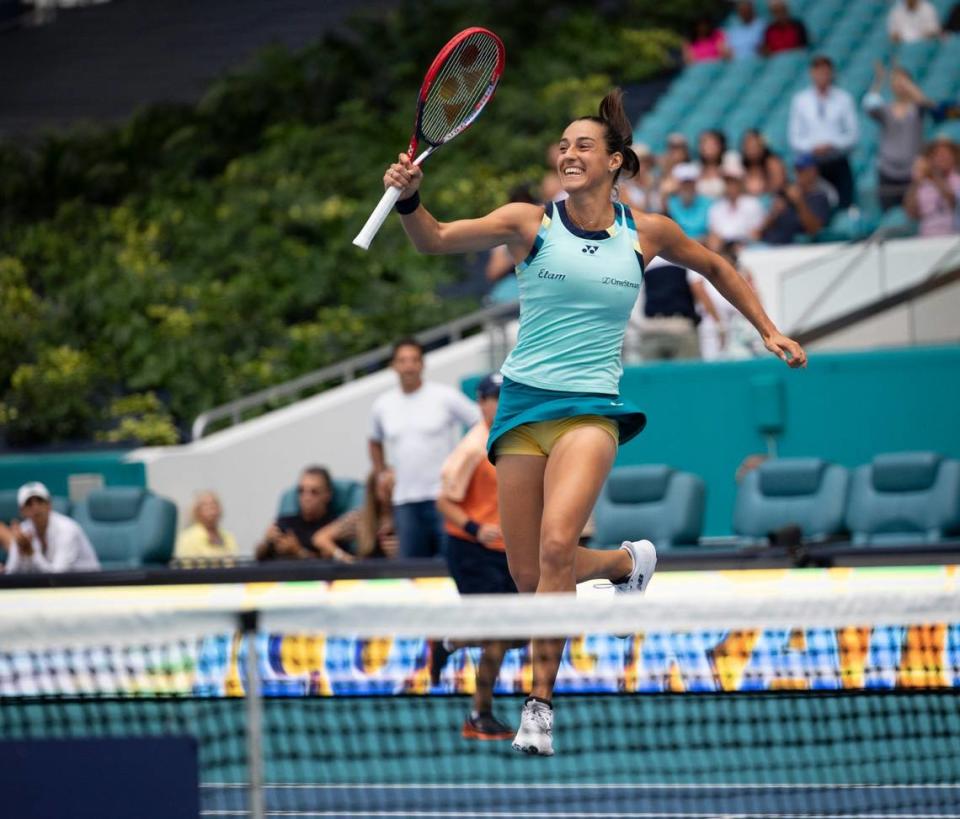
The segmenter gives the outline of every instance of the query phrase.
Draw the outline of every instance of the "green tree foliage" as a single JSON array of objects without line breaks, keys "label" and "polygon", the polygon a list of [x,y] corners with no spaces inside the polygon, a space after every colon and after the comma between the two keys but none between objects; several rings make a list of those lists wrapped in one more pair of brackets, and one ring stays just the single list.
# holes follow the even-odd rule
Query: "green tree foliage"
[{"label": "green tree foliage", "polygon": [[571,117],[592,112],[608,86],[639,81],[668,64],[679,37],[664,26],[685,26],[704,4],[675,1],[668,15],[652,0],[593,5],[555,0],[507,1],[412,0],[391,14],[357,19],[347,35],[329,36],[298,54],[270,47],[252,67],[223,77],[196,106],[170,105],[149,107],[118,127],[49,137],[32,148],[0,143],[0,417],[9,444],[35,444],[82,438],[169,443],[202,409],[298,375],[449,318],[476,305],[438,298],[438,289],[459,275],[460,259],[419,257],[404,239],[397,219],[390,219],[368,254],[357,250],[350,241],[382,192],[381,171],[408,141],[414,99],[425,67],[446,37],[469,25],[487,25],[504,37],[508,65],[497,97],[479,124],[429,163],[423,195],[436,212],[449,219],[478,214],[502,204],[513,185],[542,178],[545,149]]}]

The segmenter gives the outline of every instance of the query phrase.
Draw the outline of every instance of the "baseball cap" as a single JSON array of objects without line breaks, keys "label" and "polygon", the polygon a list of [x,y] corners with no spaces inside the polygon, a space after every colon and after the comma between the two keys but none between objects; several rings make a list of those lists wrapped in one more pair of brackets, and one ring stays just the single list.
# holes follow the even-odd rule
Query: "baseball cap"
[{"label": "baseball cap", "polygon": [[477,395],[479,399],[499,397],[500,391],[503,381],[503,376],[499,373],[491,373],[483,378],[477,386]]},{"label": "baseball cap", "polygon": [[49,502],[51,496],[48,489],[43,483],[34,481],[23,484],[18,490],[17,495],[18,506],[23,507],[32,498],[38,497]]},{"label": "baseball cap", "polygon": [[722,178],[729,178],[742,179],[745,174],[742,162],[738,159],[734,160],[732,159],[726,159],[722,162],[720,170]]},{"label": "baseball cap", "polygon": [[794,168],[798,170],[803,170],[816,165],[815,159],[813,155],[808,153],[802,153],[795,156],[793,163]]},{"label": "baseball cap", "polygon": [[699,176],[699,167],[694,163],[678,163],[672,170],[672,175],[678,182],[693,182],[697,180]]}]

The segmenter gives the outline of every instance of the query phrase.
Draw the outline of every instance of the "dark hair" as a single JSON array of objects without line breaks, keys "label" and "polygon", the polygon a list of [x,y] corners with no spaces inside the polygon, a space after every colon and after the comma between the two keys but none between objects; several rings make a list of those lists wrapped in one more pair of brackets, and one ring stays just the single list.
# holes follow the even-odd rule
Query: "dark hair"
[{"label": "dark hair", "polygon": [[833,70],[834,68],[834,64],[831,58],[823,54],[817,54],[811,59],[810,64],[811,68],[821,65],[826,65]]},{"label": "dark hair", "polygon": [[[717,161],[718,166],[722,162],[723,156],[727,149],[727,142],[726,135],[721,131],[717,129],[706,129],[699,134],[698,141],[706,135],[711,135],[719,142],[719,154]],[[699,159],[702,164],[707,164],[707,161],[698,146]]]},{"label": "dark hair", "polygon": [[623,105],[623,91],[617,86],[604,97],[599,106],[598,116],[587,116],[578,118],[598,123],[603,127],[606,148],[609,154],[620,153],[623,158],[622,164],[613,177],[615,184],[622,170],[630,178],[639,171],[639,159],[631,149],[633,129]]},{"label": "dark hair", "polygon": [[424,347],[414,336],[406,336],[397,340],[393,345],[391,355],[391,360],[395,358],[399,350],[404,347],[415,347],[419,352],[422,358],[424,351]]},{"label": "dark hair", "polygon": [[[764,135],[758,128],[749,128],[742,134],[740,143],[742,162],[745,168],[751,168],[756,166],[765,168],[766,161],[774,154],[767,143]],[[748,135],[755,136],[759,141],[763,147],[763,153],[756,161],[748,157],[743,149],[743,143]]]},{"label": "dark hair", "polygon": [[309,475],[322,478],[325,482],[328,489],[332,492],[333,488],[333,482],[329,471],[325,467],[317,465],[310,465],[303,469],[301,475]]},{"label": "dark hair", "polygon": [[534,197],[528,184],[524,183],[514,186],[509,193],[509,203],[519,203],[538,204],[538,200]]}]

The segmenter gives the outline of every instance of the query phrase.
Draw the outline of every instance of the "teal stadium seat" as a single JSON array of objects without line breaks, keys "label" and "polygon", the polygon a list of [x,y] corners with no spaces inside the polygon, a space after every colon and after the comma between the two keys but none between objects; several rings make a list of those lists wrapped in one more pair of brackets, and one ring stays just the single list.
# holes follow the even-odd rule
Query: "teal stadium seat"
[{"label": "teal stadium seat", "polygon": [[854,543],[860,545],[901,544],[910,543],[938,543],[949,537],[960,535],[960,461],[944,458],[935,452],[903,452],[877,455],[870,464],[857,468],[853,476],[846,520]]},{"label": "teal stadium seat", "polygon": [[[364,505],[365,487],[358,481],[346,479],[333,479],[333,497],[331,503],[333,513],[338,516]],[[285,491],[281,496],[278,507],[278,517],[296,515],[299,508],[297,494],[297,488],[294,486]]]},{"label": "teal stadium seat", "polygon": [[[17,490],[12,489],[10,490],[0,490],[0,522],[7,523],[14,519],[18,519],[22,518],[17,502]],[[60,496],[52,496],[52,503],[53,509],[63,514],[70,515],[72,511],[72,505],[68,498]]]},{"label": "teal stadium seat", "polygon": [[107,487],[92,492],[75,507],[73,516],[85,531],[93,546],[104,569],[134,568],[146,565],[165,565],[172,556],[176,533],[177,507],[169,500],[140,487]]},{"label": "teal stadium seat", "polygon": [[848,469],[818,458],[780,458],[766,461],[743,477],[737,496],[734,514],[734,532],[747,544],[763,543],[769,533],[789,525],[799,526],[806,540],[821,540],[843,532],[849,477]]},{"label": "teal stadium seat", "polygon": [[625,540],[650,539],[661,550],[697,545],[702,531],[705,506],[705,485],[701,478],[692,474],[675,470],[665,465],[620,466],[613,470],[606,482],[594,510],[595,530],[593,542],[602,547],[616,546]]}]

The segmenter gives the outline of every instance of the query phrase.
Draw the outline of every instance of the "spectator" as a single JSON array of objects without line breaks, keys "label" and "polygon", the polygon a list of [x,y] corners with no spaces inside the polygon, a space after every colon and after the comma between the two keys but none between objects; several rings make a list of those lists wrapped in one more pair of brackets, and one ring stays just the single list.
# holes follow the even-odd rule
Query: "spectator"
[{"label": "spectator", "polygon": [[684,61],[688,65],[695,63],[729,58],[729,53],[724,32],[715,25],[709,18],[701,17],[694,25],[693,33],[691,39],[684,43],[683,50]]},{"label": "spectator", "polygon": [[677,191],[669,199],[667,205],[667,213],[684,231],[690,237],[699,240],[706,239],[708,232],[708,214],[713,200],[697,191],[697,181],[699,173],[696,165],[689,163],[680,163],[673,168],[673,176],[677,184]]},{"label": "spectator", "polygon": [[[698,331],[701,354],[703,361],[742,359],[757,356],[754,346],[755,332],[749,323],[719,292],[707,279],[691,271],[691,288],[702,287],[702,294],[698,296],[698,311],[700,315]],[[739,264],[739,246],[735,243],[728,243],[721,248],[720,253],[741,275],[754,290],[751,273]],[[712,312],[703,308],[707,302],[714,307]]]},{"label": "spectator", "polygon": [[222,506],[219,498],[215,492],[203,491],[196,495],[191,515],[192,523],[178,535],[175,548],[174,557],[179,560],[190,560],[194,559],[213,560],[236,557],[238,550],[237,544],[233,534],[221,528]]},{"label": "spectator", "polygon": [[691,155],[687,139],[682,133],[674,132],[667,136],[667,148],[661,159],[661,182],[660,193],[662,202],[666,202],[669,196],[676,192],[677,186],[671,171],[677,164],[691,162]]},{"label": "spectator", "polygon": [[740,151],[744,168],[744,191],[749,195],[760,197],[782,189],[787,183],[786,169],[782,159],[768,147],[762,134],[757,129],[748,129],[741,138]]},{"label": "spectator", "polygon": [[853,99],[849,93],[833,85],[834,72],[832,60],[819,54],[811,62],[812,87],[799,91],[792,99],[789,120],[789,140],[792,151],[799,154],[813,154],[821,175],[837,190],[840,208],[848,208],[854,201],[854,182],[848,156],[858,139],[858,121]]},{"label": "spectator", "polygon": [[398,387],[380,396],[372,407],[369,447],[373,468],[379,480],[392,478],[394,482],[392,497],[400,554],[404,557],[430,557],[442,552],[442,523],[435,506],[439,492],[441,467],[464,426],[472,426],[481,418],[478,407],[459,391],[447,386],[423,382],[423,348],[414,338],[406,338],[395,343],[392,364],[399,380]]},{"label": "spectator", "polygon": [[790,16],[788,6],[785,0],[772,0],[769,4],[769,10],[772,20],[765,30],[761,51],[767,56],[785,51],[808,47],[809,39],[805,25],[801,20]]},{"label": "spectator", "polygon": [[889,35],[892,43],[911,43],[938,37],[942,33],[936,9],[929,0],[899,0],[888,13],[887,26]]},{"label": "spectator", "polygon": [[[699,318],[696,306],[698,302],[708,314],[719,320],[714,306],[706,297],[701,280],[686,269],[656,257],[646,267],[644,273],[644,301],[642,309],[643,317],[639,322],[639,350],[642,361],[698,359],[700,354],[697,326]],[[628,364],[632,358],[632,351],[626,350]]]},{"label": "spectator", "polygon": [[829,197],[822,187],[815,159],[809,155],[799,155],[794,162],[796,182],[785,187],[775,197],[761,231],[761,239],[770,244],[791,244],[800,233],[813,237],[829,222],[831,211]]},{"label": "spectator", "polygon": [[92,545],[80,526],[72,519],[52,509],[50,493],[45,485],[39,482],[29,482],[19,487],[17,501],[24,522],[12,521],[10,527],[0,522],[0,544],[8,553],[5,571],[9,573],[56,573],[74,571],[95,571],[101,568]]},{"label": "spectator", "polygon": [[726,40],[732,57],[737,60],[750,58],[756,56],[763,42],[766,28],[765,23],[756,16],[753,0],[740,0],[737,5],[737,17],[726,31]]},{"label": "spectator", "polygon": [[[515,272],[516,263],[510,254],[506,245],[501,245],[490,251],[485,269],[485,276],[492,286],[487,298],[490,303],[499,304],[517,301],[519,297],[519,290]],[[527,185],[517,185],[510,193],[510,202],[523,202],[531,204],[537,203]]]},{"label": "spectator", "polygon": [[957,233],[960,228],[958,220],[958,204],[960,200],[960,173],[958,169],[958,147],[945,135],[938,135],[923,154],[915,160],[913,171],[913,180],[906,194],[904,205],[909,215],[919,222],[919,232],[921,236],[939,236]]},{"label": "spectator", "polygon": [[566,200],[567,195],[562,186],[557,167],[560,152],[558,143],[549,145],[546,155],[548,169],[541,181],[540,192],[542,202]]},{"label": "spectator", "polygon": [[256,547],[257,560],[322,558],[352,563],[353,558],[332,535],[337,529],[336,517],[330,506],[333,495],[333,486],[328,470],[320,466],[309,466],[301,474],[297,485],[298,514],[278,517],[268,530],[262,542]]},{"label": "spectator", "polygon": [[[477,396],[482,416],[445,461],[442,470],[442,489],[437,505],[446,522],[448,566],[460,594],[515,594],[517,590],[509,570],[499,518],[496,470],[487,457],[486,442],[497,408],[503,376],[496,374],[485,377],[478,386]],[[462,734],[465,738],[486,739],[508,739],[514,731],[493,715],[493,689],[508,645],[507,641],[484,641],[478,665],[472,711],[464,723]],[[431,677],[434,684],[439,683],[443,666],[451,653],[460,648],[477,645],[476,641],[457,642],[447,641],[431,644]]]},{"label": "spectator", "polygon": [[620,182],[621,200],[636,210],[651,213],[660,213],[664,210],[658,187],[656,175],[656,158],[648,146],[641,144],[630,146],[638,158],[639,164],[637,173],[633,176]]},{"label": "spectator", "polygon": [[722,169],[725,185],[724,196],[712,204],[708,213],[709,235],[707,245],[718,250],[727,242],[748,242],[756,240],[764,220],[764,211],[760,202],[756,197],[745,194],[743,185],[744,171],[740,162],[731,160],[724,163]]},{"label": "spectator", "polygon": [[366,481],[364,503],[360,508],[352,510],[342,515],[325,529],[325,536],[335,542],[354,542],[356,559],[394,559],[398,553],[398,544],[393,520],[391,499],[392,485],[391,480],[379,480],[376,473],[371,472]]},{"label": "spectator", "polygon": [[697,185],[698,192],[713,199],[722,195],[724,185],[720,168],[727,146],[726,136],[723,132],[715,129],[711,129],[701,132],[698,138],[698,156],[700,167],[700,173]]},{"label": "spectator", "polygon": [[879,201],[884,211],[901,204],[911,181],[913,163],[921,151],[923,135],[923,111],[932,109],[934,105],[913,82],[908,72],[900,67],[892,68],[889,75],[893,101],[886,103],[880,93],[885,77],[885,70],[882,63],[876,62],[874,83],[864,98],[862,104],[867,114],[879,123],[881,131],[878,153],[877,170]]}]

